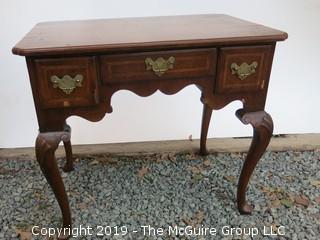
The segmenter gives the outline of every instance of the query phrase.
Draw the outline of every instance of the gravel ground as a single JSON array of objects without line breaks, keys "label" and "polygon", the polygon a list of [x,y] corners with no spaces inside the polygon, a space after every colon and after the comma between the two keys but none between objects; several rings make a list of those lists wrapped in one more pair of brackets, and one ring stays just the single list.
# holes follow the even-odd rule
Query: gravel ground
[{"label": "gravel ground", "polygon": [[[319,239],[320,229],[320,151],[291,152],[267,152],[259,163],[252,177],[247,198],[256,206],[252,216],[242,216],[237,212],[235,201],[237,177],[242,165],[244,154],[213,154],[203,157],[189,153],[173,154],[159,154],[132,156],[106,155],[96,156],[80,156],[75,163],[75,171],[62,174],[70,201],[73,217],[74,227],[92,227],[93,236],[80,236],[72,239],[300,239]],[[61,219],[59,208],[35,160],[0,159],[0,239],[31,239],[30,229],[36,225],[46,229],[60,227]],[[217,230],[216,235],[188,236],[168,236],[169,226],[204,228],[209,227]],[[128,233],[124,236],[120,235],[97,237],[96,235],[103,225],[108,230],[123,232],[127,226]],[[164,235],[144,235],[141,226],[146,225],[164,230]],[[274,233],[286,233],[282,236],[269,236],[271,226]],[[237,232],[227,233],[232,228],[238,228]],[[33,239],[47,239],[47,237],[33,237]],[[252,236],[257,228],[257,236]]]}]

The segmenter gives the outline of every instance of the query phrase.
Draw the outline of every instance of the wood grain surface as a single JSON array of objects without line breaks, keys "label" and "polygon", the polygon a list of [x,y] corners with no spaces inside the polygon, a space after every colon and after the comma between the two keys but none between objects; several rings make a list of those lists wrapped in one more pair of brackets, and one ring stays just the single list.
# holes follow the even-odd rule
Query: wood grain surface
[{"label": "wood grain surface", "polygon": [[181,47],[209,46],[213,44],[217,45],[234,44],[247,44],[253,42],[271,42],[285,40],[288,35],[284,32],[280,31],[258,24],[253,23],[222,14],[207,14],[205,15],[190,15],[136,18],[116,19],[104,19],[73,21],[47,22],[37,24],[11,51],[15,54],[26,56],[68,54],[73,54],[87,52],[94,52],[130,50],[138,50],[142,48],[146,50],[147,46],[155,50],[156,48]]}]

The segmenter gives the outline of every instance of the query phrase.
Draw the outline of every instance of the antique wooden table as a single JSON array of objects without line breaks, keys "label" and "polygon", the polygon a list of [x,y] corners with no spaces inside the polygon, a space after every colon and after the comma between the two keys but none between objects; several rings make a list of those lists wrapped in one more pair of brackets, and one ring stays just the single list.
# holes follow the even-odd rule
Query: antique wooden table
[{"label": "antique wooden table", "polygon": [[65,120],[72,115],[80,116],[90,121],[100,121],[106,113],[112,113],[111,98],[117,90],[126,89],[144,97],[152,95],[157,89],[166,94],[175,94],[187,85],[195,84],[200,90],[203,107],[200,148],[200,153],[205,154],[208,127],[213,109],[220,109],[232,101],[241,100],[244,106],[235,113],[244,124],[251,124],[253,128],[253,139],[239,179],[237,194],[238,210],[247,215],[253,209],[246,201],[246,190],[249,179],[258,161],[264,152],[272,136],[273,126],[272,118],[264,110],[271,68],[276,42],[287,39],[287,33],[225,15],[201,15],[95,20],[54,22],[38,23],[11,51],[26,58],[40,132],[36,141],[36,156],[41,168],[57,199],[63,215],[63,227],[71,227],[71,217],[67,195],[55,158],[55,152],[60,141],[64,143],[67,161],[64,170],[69,171],[73,169],[70,129]]}]

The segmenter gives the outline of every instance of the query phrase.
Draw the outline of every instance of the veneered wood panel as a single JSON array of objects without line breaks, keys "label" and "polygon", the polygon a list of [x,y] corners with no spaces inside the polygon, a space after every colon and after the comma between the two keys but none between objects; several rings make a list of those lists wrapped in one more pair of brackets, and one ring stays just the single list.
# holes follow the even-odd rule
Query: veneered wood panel
[{"label": "veneered wood panel", "polygon": [[134,49],[139,50],[149,48],[153,49],[171,47],[185,47],[206,46],[232,44],[246,44],[254,42],[271,42],[284,40],[288,35],[284,32],[229,16],[221,14],[206,14],[204,15],[192,15],[172,16],[133,18],[119,19],[107,19],[72,21],[49,22],[39,23],[13,48],[13,53],[28,56],[83,53],[86,52],[97,52]]},{"label": "veneered wood panel", "polygon": [[[213,77],[216,66],[216,49],[194,49],[171,51],[164,51],[143,53],[131,54],[125,54],[107,55],[101,57],[101,71],[102,81],[105,83],[122,83],[146,81],[169,79],[175,79],[179,78],[182,79],[193,78],[212,77],[212,81],[214,81]],[[155,61],[156,59],[161,57],[167,60],[168,59],[173,56],[175,60],[173,68],[166,71],[163,75],[158,76],[151,70],[147,70],[145,60],[146,58],[150,58]]]},{"label": "veneered wood panel", "polygon": [[[220,52],[218,62],[218,70],[217,74],[215,91],[218,93],[235,93],[260,91],[264,91],[264,88],[268,86],[270,68],[271,68],[273,52],[274,48],[272,45],[264,45],[266,46],[234,47],[227,47],[220,49]],[[236,74],[232,74],[231,65],[233,63],[240,65],[243,63],[251,64],[256,61],[258,65],[253,74],[244,79],[240,79]]]},{"label": "veneered wood panel", "polygon": [[[88,106],[98,104],[98,89],[95,57],[81,57],[77,58],[70,58],[48,59],[35,59],[36,72],[38,89],[41,107],[45,109],[48,108],[75,107]],[[75,88],[73,92],[67,94],[58,88],[54,88],[51,79],[51,77],[55,75],[60,78],[66,75],[73,77],[79,74],[83,76],[82,86]]]}]

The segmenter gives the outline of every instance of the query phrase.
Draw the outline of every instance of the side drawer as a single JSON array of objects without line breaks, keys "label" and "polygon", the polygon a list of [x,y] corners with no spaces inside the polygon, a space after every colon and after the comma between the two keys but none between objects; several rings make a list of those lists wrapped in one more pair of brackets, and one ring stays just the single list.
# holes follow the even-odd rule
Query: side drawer
[{"label": "side drawer", "polygon": [[125,54],[107,55],[101,57],[101,75],[104,83],[118,83],[139,82],[166,79],[192,78],[209,77],[214,75],[216,59],[216,49],[210,49],[192,49],[168,51],[149,52]]},{"label": "side drawer", "polygon": [[218,70],[215,91],[218,93],[236,93],[258,91],[263,91],[267,86],[272,63],[274,48],[272,45],[265,45],[263,46],[241,47],[229,47],[221,48],[218,61]]},{"label": "side drawer", "polygon": [[40,99],[41,108],[75,107],[94,105],[98,103],[98,90],[97,75],[95,57],[80,57],[78,58],[41,59],[35,60],[36,73],[37,77],[37,88]]}]

